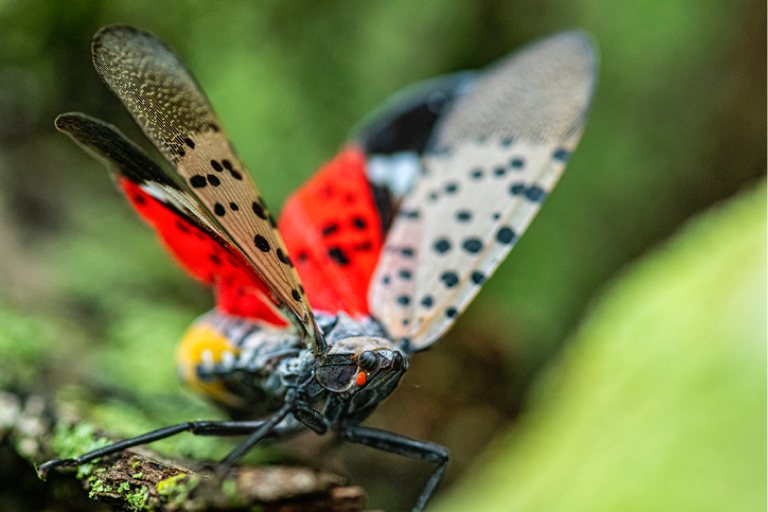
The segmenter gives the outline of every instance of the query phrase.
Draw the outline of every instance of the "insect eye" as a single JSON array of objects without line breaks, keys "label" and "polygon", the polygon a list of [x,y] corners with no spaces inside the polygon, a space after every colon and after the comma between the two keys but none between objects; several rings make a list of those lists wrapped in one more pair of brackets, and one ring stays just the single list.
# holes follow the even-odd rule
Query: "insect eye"
[{"label": "insect eye", "polygon": [[377,355],[373,352],[368,350],[363,352],[358,356],[357,361],[358,366],[362,369],[366,371],[370,372],[376,369],[378,365],[378,359]]},{"label": "insect eye", "polygon": [[355,381],[358,367],[354,362],[350,361],[349,356],[345,354],[340,356],[330,356],[323,360],[316,370],[316,377],[319,383],[325,388],[331,391],[337,392],[341,392],[350,388]]}]

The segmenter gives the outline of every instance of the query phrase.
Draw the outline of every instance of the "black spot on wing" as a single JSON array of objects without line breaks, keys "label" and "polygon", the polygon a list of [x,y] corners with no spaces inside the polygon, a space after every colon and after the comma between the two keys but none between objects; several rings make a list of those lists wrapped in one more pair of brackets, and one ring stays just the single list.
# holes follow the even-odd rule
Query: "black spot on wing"
[{"label": "black spot on wing", "polygon": [[516,234],[514,232],[511,228],[507,226],[502,226],[498,231],[496,235],[496,240],[500,243],[507,245],[514,243],[516,238]]},{"label": "black spot on wing", "polygon": [[559,161],[564,163],[568,161],[571,155],[571,152],[563,148],[559,148],[552,155],[553,160]]},{"label": "black spot on wing", "polygon": [[445,185],[444,189],[446,194],[453,194],[457,192],[459,187],[459,186],[457,182],[450,182]]},{"label": "black spot on wing", "polygon": [[451,242],[446,238],[443,237],[436,239],[433,245],[433,249],[439,254],[444,254],[448,252],[451,248]]},{"label": "black spot on wing", "polygon": [[468,238],[464,240],[462,244],[462,248],[467,252],[471,254],[476,254],[482,250],[483,244],[481,240],[477,238],[471,237],[473,238]]},{"label": "black spot on wing", "polygon": [[457,285],[459,281],[459,277],[455,272],[451,271],[447,271],[441,274],[440,278],[444,285],[448,288],[452,288]]},{"label": "black spot on wing", "polygon": [[330,223],[328,224],[322,228],[321,233],[323,237],[326,237],[331,235],[337,232],[339,228],[338,224],[334,223]]},{"label": "black spot on wing", "polygon": [[352,223],[353,227],[359,230],[365,230],[367,227],[367,223],[366,221],[363,217],[357,216],[352,219]]},{"label": "black spot on wing", "polygon": [[226,159],[224,159],[221,163],[225,169],[229,171],[232,177],[238,180],[242,180],[242,175],[238,171],[234,169],[230,161]]},{"label": "black spot on wing", "polygon": [[293,266],[289,258],[281,248],[278,248],[276,252],[278,258],[280,262],[289,266]]},{"label": "black spot on wing", "polygon": [[259,234],[254,236],[254,244],[257,248],[263,252],[270,252],[270,245],[266,238]]},{"label": "black spot on wing", "polygon": [[196,175],[191,177],[189,181],[191,186],[194,188],[203,188],[207,186],[207,181],[205,177],[201,175]]},{"label": "black spot on wing", "polygon": [[526,192],[526,198],[533,202],[542,202],[546,197],[546,193],[543,189],[539,187],[534,185],[529,188]]},{"label": "black spot on wing", "polygon": [[267,215],[264,206],[259,202],[253,202],[252,205],[252,209],[257,216],[259,217],[263,220],[267,220]]},{"label": "black spot on wing", "polygon": [[462,222],[467,222],[471,220],[472,216],[471,212],[467,210],[459,210],[456,214],[455,216],[457,221]]},{"label": "black spot on wing", "polygon": [[514,183],[510,186],[509,191],[510,195],[514,196],[518,196],[524,194],[526,190],[526,187],[524,183],[523,183],[517,182],[519,183]]},{"label": "black spot on wing", "polygon": [[344,251],[338,246],[335,246],[328,249],[327,253],[330,258],[337,264],[341,266],[345,266],[349,264],[350,260]]},{"label": "black spot on wing", "polygon": [[525,162],[523,158],[518,157],[516,158],[511,159],[510,164],[511,168],[516,170],[520,170],[524,168],[525,166]]}]

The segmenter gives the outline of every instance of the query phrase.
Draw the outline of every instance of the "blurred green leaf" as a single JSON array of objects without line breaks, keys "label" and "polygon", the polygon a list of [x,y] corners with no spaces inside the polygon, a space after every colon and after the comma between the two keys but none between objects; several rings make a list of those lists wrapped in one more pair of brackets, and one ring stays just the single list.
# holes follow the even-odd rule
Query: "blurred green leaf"
[{"label": "blurred green leaf", "polygon": [[494,444],[470,476],[433,510],[535,511],[546,510],[591,511],[751,511],[764,510],[766,501],[766,283],[766,183],[695,221],[672,241],[627,272],[598,302],[561,360],[541,381],[517,429]]}]

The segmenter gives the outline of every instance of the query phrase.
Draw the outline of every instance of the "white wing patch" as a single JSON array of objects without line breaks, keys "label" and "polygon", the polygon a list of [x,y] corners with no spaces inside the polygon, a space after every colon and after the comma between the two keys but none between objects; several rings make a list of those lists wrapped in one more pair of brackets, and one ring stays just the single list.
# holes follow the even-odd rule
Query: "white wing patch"
[{"label": "white wing patch", "polygon": [[[581,34],[563,34],[546,40],[506,59],[486,73],[467,96],[460,98],[436,130],[432,153],[423,159],[423,172],[414,189],[405,199],[387,239],[369,291],[369,299],[373,312],[395,338],[399,338],[410,351],[420,350],[431,344],[448,329],[523,233],[558,179],[581,134],[586,111],[594,84],[594,57],[589,41]],[[392,279],[405,269],[412,279],[407,284]],[[404,247],[412,248],[415,258],[405,261],[400,251]]]},{"label": "white wing patch", "polygon": [[[423,235],[424,225],[420,218],[420,210],[402,206],[388,236],[388,241],[382,249],[380,260],[386,260],[386,265],[378,264],[369,286],[369,301],[378,319],[388,319],[386,326],[391,336],[395,338],[403,338],[408,336],[411,330],[410,321],[414,313],[413,297],[415,292],[416,278],[419,271],[419,257]],[[417,198],[417,192],[408,197]]]}]

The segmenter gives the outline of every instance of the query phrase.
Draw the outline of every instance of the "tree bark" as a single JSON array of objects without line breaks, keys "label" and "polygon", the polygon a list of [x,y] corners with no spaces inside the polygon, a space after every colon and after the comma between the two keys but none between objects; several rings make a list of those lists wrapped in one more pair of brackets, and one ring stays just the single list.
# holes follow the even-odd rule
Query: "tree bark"
[{"label": "tree bark", "polygon": [[[185,511],[250,510],[257,505],[266,512],[334,511],[343,512],[362,511],[365,506],[365,493],[359,486],[346,486],[344,477],[301,467],[273,466],[234,468],[223,481],[215,476],[215,464],[186,460],[165,458],[142,447],[124,451],[78,471],[74,468],[54,470],[48,475],[49,485],[54,481],[78,479],[83,494],[126,510]],[[0,441],[10,441],[19,456],[34,466],[57,456],[52,443],[59,418],[42,397],[35,395],[24,397],[4,391],[0,396]],[[33,505],[36,496],[29,496]],[[61,510],[68,510],[64,503]]]}]

